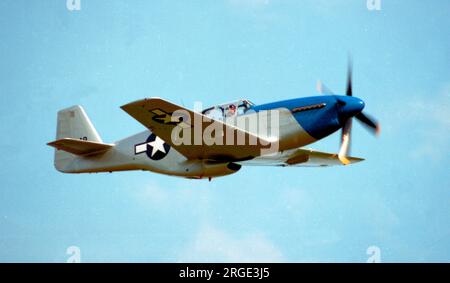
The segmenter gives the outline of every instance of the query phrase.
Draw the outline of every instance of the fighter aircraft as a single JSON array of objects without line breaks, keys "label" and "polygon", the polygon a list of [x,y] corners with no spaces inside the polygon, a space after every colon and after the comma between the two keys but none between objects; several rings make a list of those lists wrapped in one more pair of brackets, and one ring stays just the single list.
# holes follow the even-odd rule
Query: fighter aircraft
[{"label": "fighter aircraft", "polygon": [[[361,162],[362,158],[348,156],[350,145],[350,134],[354,117],[375,135],[380,132],[380,124],[362,111],[365,105],[361,99],[353,96],[352,89],[352,68],[349,64],[347,79],[346,95],[336,95],[319,81],[318,88],[320,96],[297,98],[258,105],[244,99],[207,108],[202,111],[193,111],[160,98],[148,98],[129,103],[120,107],[148,129],[144,131],[113,143],[104,143],[81,106],[75,106],[59,111],[57,115],[57,131],[56,140],[47,144],[55,148],[54,165],[58,171],[66,173],[90,173],[132,170],[145,170],[175,176],[197,179],[218,177],[235,173],[243,166],[320,166],[345,165]],[[325,153],[303,147],[330,135],[341,129],[341,145],[338,153]],[[276,124],[258,122],[265,125],[265,131],[259,131],[260,127],[247,126],[252,121],[260,121],[262,116],[269,117]],[[209,140],[204,138],[209,135]]]}]

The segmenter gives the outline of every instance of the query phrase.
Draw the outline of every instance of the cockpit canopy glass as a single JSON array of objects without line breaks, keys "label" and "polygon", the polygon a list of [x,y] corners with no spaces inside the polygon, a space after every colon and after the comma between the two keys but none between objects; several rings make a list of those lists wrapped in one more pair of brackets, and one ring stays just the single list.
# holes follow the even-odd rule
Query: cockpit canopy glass
[{"label": "cockpit canopy glass", "polygon": [[214,106],[206,109],[202,111],[202,114],[212,119],[219,120],[223,120],[227,118],[235,117],[243,114],[255,104],[247,100],[242,99],[234,102],[226,103]]}]

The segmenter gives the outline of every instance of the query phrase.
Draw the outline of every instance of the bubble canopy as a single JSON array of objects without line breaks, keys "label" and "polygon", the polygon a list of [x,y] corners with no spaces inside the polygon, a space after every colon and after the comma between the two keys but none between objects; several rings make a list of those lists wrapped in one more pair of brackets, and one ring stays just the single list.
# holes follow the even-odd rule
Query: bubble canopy
[{"label": "bubble canopy", "polygon": [[212,119],[221,120],[225,119],[225,118],[238,116],[244,114],[248,109],[252,108],[255,104],[250,101],[246,99],[241,99],[236,101],[225,103],[217,105],[207,108],[202,111],[202,114]]}]

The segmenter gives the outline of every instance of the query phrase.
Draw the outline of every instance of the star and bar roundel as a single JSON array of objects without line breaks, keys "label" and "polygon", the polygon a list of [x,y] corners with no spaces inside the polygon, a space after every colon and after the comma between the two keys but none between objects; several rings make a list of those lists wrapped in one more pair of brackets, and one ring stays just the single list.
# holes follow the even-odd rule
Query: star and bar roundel
[{"label": "star and bar roundel", "polygon": [[160,160],[164,158],[168,153],[170,149],[170,145],[166,143],[160,138],[154,134],[153,133],[147,138],[146,142],[140,144],[136,144],[135,147],[135,155],[140,154],[145,152],[148,157],[153,160]]}]

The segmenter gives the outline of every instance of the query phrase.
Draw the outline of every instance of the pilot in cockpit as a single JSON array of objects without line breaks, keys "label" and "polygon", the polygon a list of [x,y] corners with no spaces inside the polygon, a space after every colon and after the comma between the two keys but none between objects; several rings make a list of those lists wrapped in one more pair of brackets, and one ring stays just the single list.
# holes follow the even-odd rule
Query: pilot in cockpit
[{"label": "pilot in cockpit", "polygon": [[236,106],[234,104],[230,104],[227,108],[226,117],[231,117],[235,116],[236,112]]}]

